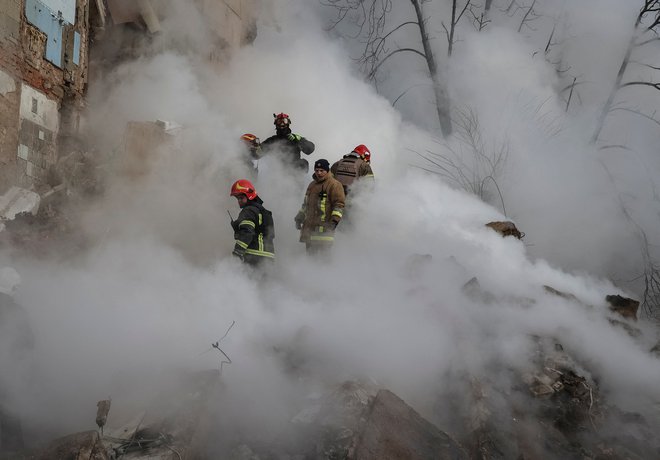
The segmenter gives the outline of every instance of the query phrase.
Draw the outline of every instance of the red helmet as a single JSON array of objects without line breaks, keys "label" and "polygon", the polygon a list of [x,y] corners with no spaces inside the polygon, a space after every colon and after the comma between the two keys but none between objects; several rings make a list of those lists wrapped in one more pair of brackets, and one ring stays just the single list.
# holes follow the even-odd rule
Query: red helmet
[{"label": "red helmet", "polygon": [[235,181],[231,188],[230,196],[235,196],[245,195],[249,200],[253,200],[257,197],[257,193],[253,184],[249,181],[245,179],[242,179]]},{"label": "red helmet", "polygon": [[369,162],[371,154],[369,150],[364,144],[360,144],[353,149],[353,152],[357,153],[364,161]]},{"label": "red helmet", "polygon": [[274,123],[277,128],[288,128],[291,123],[291,121],[288,114],[282,113],[278,113],[280,114],[273,114],[274,118]]}]

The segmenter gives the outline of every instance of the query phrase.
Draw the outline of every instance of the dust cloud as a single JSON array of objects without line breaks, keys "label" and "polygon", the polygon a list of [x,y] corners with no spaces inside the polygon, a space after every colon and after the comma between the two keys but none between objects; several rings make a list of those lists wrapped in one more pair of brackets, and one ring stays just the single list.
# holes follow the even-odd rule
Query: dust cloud
[{"label": "dust cloud", "polygon": [[[219,368],[221,355],[209,347],[235,323],[221,345],[233,362],[223,368],[223,414],[236,432],[270,436],[296,413],[305,398],[346,379],[369,381],[387,387],[445,430],[452,426],[439,409],[448,392],[462,393],[459,376],[475,376],[503,388],[509,383],[503,370],[528,370],[535,336],[556,338],[613,400],[625,409],[641,411],[659,399],[660,363],[646,351],[655,343],[654,329],[641,324],[642,337],[635,340],[609,323],[604,299],[607,294],[635,295],[608,279],[634,274],[636,241],[617,206],[619,194],[600,163],[604,157],[584,137],[588,122],[566,113],[555,95],[555,70],[541,57],[532,58],[533,46],[500,23],[484,34],[465,34],[447,75],[454,103],[478,111],[486,143],[508,142],[508,160],[499,181],[507,214],[527,235],[523,241],[501,237],[483,226],[491,220],[507,220],[499,198],[487,203],[417,166],[429,166],[413,153],[444,148],[427,122],[417,122],[410,106],[394,107],[355,71],[344,40],[328,38],[318,6],[282,0],[263,7],[256,41],[231,57],[228,67],[218,74],[204,62],[208,33],[198,11],[179,7],[164,22],[160,42],[91,84],[85,128],[103,151],[117,147],[127,121],[162,119],[182,125],[175,149],[164,150],[143,180],[135,183],[110,174],[105,195],[84,209],[79,225],[94,245],[69,261],[11,259],[24,280],[15,298],[28,310],[36,341],[29,369],[9,380],[16,411],[43,437],[94,428],[95,401],[111,396],[116,403],[152,396],[171,371]],[[289,113],[293,130],[317,144],[310,161],[325,157],[332,163],[362,142],[370,148],[377,185],[373,193],[359,193],[331,254],[319,260],[307,257],[292,222],[310,177],[291,173],[271,158],[261,159],[256,187],[267,208],[273,211],[276,229],[276,274],[258,282],[230,255],[234,240],[226,209],[236,216],[238,208],[228,189],[241,173],[239,136],[249,131],[264,139],[273,134],[272,113]],[[462,287],[475,276],[488,297],[471,295]],[[548,294],[543,285],[573,294],[578,301]],[[631,185],[637,176],[628,168],[620,173]],[[657,139],[638,140],[643,147],[657,145]],[[612,15],[618,29],[629,22]],[[571,52],[589,53],[577,42]],[[601,64],[591,55],[590,70]]]}]

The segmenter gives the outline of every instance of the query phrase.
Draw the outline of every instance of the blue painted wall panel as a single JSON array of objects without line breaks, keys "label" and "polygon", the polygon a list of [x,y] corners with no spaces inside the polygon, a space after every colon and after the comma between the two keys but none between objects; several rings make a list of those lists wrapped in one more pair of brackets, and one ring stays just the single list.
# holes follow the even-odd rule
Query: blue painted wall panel
[{"label": "blue painted wall panel", "polygon": [[80,56],[81,38],[80,34],[76,31],[74,33],[73,60],[74,65],[79,65],[80,61]]},{"label": "blue painted wall panel", "polygon": [[41,2],[53,12],[56,17],[60,13],[63,20],[69,24],[75,24],[76,0],[41,0]]},{"label": "blue painted wall panel", "polygon": [[[75,20],[75,0],[46,0],[52,5],[48,7],[43,1],[37,0],[26,0],[25,5],[25,10],[27,21],[46,34],[47,38],[45,56],[46,59],[58,67],[62,66],[63,27],[67,24],[73,24],[67,19]],[[52,6],[62,9],[53,10]],[[73,9],[71,14],[71,4]]]}]

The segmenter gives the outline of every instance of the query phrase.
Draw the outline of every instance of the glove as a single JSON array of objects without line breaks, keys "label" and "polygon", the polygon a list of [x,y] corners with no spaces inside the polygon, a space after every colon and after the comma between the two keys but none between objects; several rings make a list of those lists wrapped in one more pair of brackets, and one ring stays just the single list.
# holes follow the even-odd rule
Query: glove
[{"label": "glove", "polygon": [[233,252],[232,250],[232,256],[236,257],[243,262],[244,260],[244,254],[237,252],[239,251],[234,250]]},{"label": "glove", "polygon": [[295,217],[294,219],[296,227],[298,230],[302,229],[305,216],[304,215],[302,212],[299,212]]},{"label": "glove", "polygon": [[303,137],[297,134],[290,133],[287,137],[288,140],[291,141],[299,142],[302,138]]},{"label": "glove", "polygon": [[336,228],[339,222],[334,220],[332,220],[330,221],[331,229],[334,231]]}]

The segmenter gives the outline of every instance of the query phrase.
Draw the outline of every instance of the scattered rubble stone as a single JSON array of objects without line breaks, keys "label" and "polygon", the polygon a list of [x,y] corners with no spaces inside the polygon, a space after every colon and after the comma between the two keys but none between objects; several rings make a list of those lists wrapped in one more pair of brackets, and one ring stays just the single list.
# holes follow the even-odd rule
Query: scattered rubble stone
[{"label": "scattered rubble stone", "polygon": [[623,321],[613,318],[608,318],[609,323],[616,327],[621,328],[625,330],[627,334],[634,338],[641,337],[642,333],[640,329],[633,326],[627,322]]},{"label": "scattered rubble stone", "polygon": [[543,285],[544,290],[548,293],[555,295],[562,298],[580,303],[581,303],[578,298],[574,295],[570,293],[566,293],[558,290],[552,287],[547,285]]},{"label": "scattered rubble stone", "polygon": [[610,310],[614,311],[625,318],[637,320],[637,313],[640,303],[640,302],[630,298],[623,297],[619,295],[607,295],[606,300],[610,306]]},{"label": "scattered rubble stone", "polygon": [[484,225],[494,230],[504,237],[509,236],[513,236],[518,239],[521,239],[525,236],[524,232],[520,232],[517,228],[513,222],[507,221],[493,221]]},{"label": "scattered rubble stone", "polygon": [[27,455],[23,458],[38,460],[69,459],[100,460],[111,460],[112,458],[101,441],[99,434],[95,431],[86,431],[69,435],[55,440],[42,450]]}]

